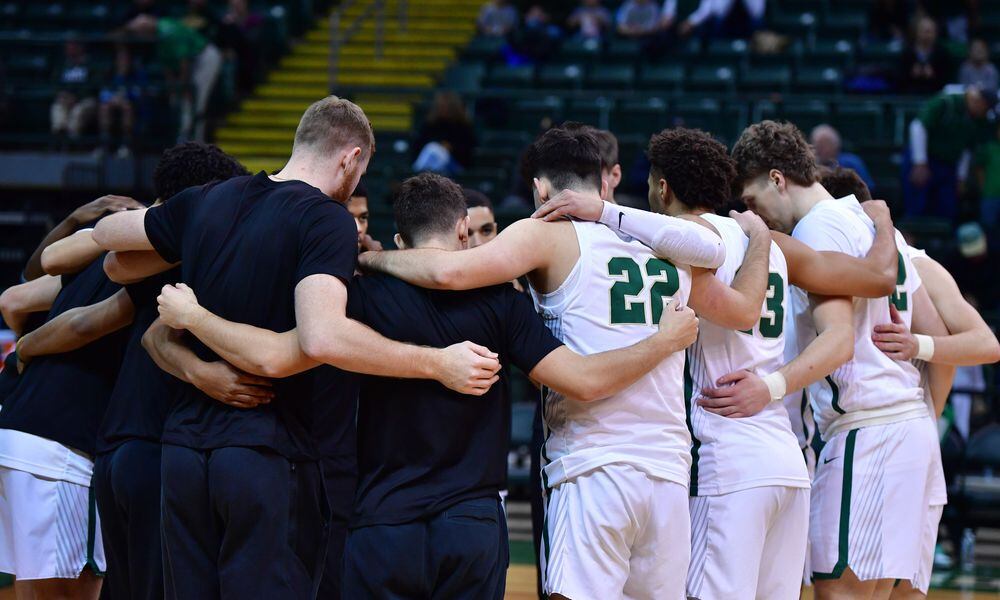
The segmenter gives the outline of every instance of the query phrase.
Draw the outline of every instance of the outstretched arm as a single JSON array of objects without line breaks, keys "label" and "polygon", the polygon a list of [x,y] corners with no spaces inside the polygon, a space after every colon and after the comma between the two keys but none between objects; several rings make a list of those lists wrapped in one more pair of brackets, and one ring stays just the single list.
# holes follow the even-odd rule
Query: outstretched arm
[{"label": "outstretched arm", "polygon": [[468,250],[452,251],[426,248],[407,250],[367,252],[360,255],[359,264],[366,269],[383,272],[418,286],[433,289],[465,290],[506,283],[545,265],[545,259],[553,254],[555,240],[549,234],[551,226],[541,221],[530,219],[521,219],[504,230],[491,242]]},{"label": "outstretched arm", "polygon": [[853,307],[850,299],[841,297],[819,298],[811,297],[812,312],[818,335],[798,356],[775,372],[761,377],[754,373],[745,370],[725,375],[716,382],[717,387],[702,390],[704,397],[698,401],[706,410],[728,417],[743,417],[755,415],[772,401],[779,401],[790,392],[803,388],[827,375],[852,358],[854,342],[853,323]]},{"label": "outstretched arm", "polygon": [[155,251],[128,251],[124,252],[109,252],[104,261],[104,270],[109,279],[123,285],[137,282],[170,269],[180,263],[171,263],[165,260]]},{"label": "outstretched arm", "polygon": [[564,190],[543,204],[531,217],[549,221],[570,217],[588,221],[598,221],[613,229],[636,239],[653,250],[656,255],[678,263],[704,268],[715,269],[722,265],[725,259],[725,248],[720,237],[711,231],[690,221],[669,216],[618,205],[603,201],[599,197],[585,194],[572,190]]},{"label": "outstretched arm", "polygon": [[23,333],[25,321],[30,313],[48,311],[51,307],[62,286],[62,278],[48,275],[43,276],[19,285],[10,287],[0,295],[0,313],[8,327],[18,335]]},{"label": "outstretched arm", "polygon": [[95,260],[103,253],[103,249],[92,240],[92,229],[84,229],[51,244],[41,252],[41,266],[48,275],[56,275],[69,274],[78,272]]},{"label": "outstretched arm", "polygon": [[50,320],[34,331],[24,336],[18,344],[18,357],[21,362],[28,363],[34,357],[73,351],[126,326],[132,322],[134,314],[134,306],[127,292],[123,289],[106,299],[93,305],[78,307],[67,311]]},{"label": "outstretched arm", "polygon": [[252,408],[258,405],[270,402],[274,395],[269,380],[239,371],[223,361],[209,362],[203,361],[181,342],[183,332],[172,329],[157,318],[144,335],[141,343],[154,362],[163,370],[181,380],[193,385],[215,400],[240,408]]},{"label": "outstretched arm", "polygon": [[100,220],[96,225],[93,232],[93,239],[100,246],[106,250],[117,251],[153,250],[154,249],[146,233],[144,222],[147,209],[120,212],[110,215]]},{"label": "outstretched arm", "polygon": [[561,346],[542,359],[529,374],[529,378],[545,385],[571,398],[585,402],[600,400],[615,394],[631,385],[671,354],[681,351],[695,341],[697,334],[698,319],[690,308],[678,306],[672,299],[663,309],[658,332],[629,347],[585,356],[580,355],[565,346]]}]

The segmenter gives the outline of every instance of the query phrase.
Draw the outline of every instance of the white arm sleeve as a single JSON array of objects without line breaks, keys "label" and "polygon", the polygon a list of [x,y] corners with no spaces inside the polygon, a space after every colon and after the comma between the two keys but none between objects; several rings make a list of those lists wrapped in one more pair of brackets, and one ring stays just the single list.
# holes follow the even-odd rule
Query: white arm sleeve
[{"label": "white arm sleeve", "polygon": [[910,124],[909,130],[911,143],[911,156],[913,164],[927,164],[928,160],[927,153],[927,147],[928,137],[926,129],[923,123],[918,119],[913,119]]},{"label": "white arm sleeve", "polygon": [[725,261],[725,247],[720,237],[707,228],[696,223],[686,220],[605,202],[600,222],[609,227],[639,241],[650,248],[658,256],[680,264],[713,269],[720,267]]}]

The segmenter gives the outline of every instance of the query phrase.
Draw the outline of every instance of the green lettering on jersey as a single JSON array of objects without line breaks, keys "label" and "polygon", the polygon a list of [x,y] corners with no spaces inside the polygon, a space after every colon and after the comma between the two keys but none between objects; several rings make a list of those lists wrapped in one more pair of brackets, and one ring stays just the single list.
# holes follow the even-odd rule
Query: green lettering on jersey
[{"label": "green lettering on jersey", "polygon": [[647,285],[639,266],[634,259],[627,257],[614,257],[608,261],[608,274],[616,280],[610,289],[610,324],[657,324],[662,314],[664,299],[676,294],[680,286],[679,276],[676,267],[668,261],[651,257],[645,264],[645,272],[649,279],[651,314],[647,314],[645,303],[634,299],[630,300],[626,296],[638,296]]},{"label": "green lettering on jersey", "polygon": [[[773,339],[780,337],[783,331],[784,308],[783,303],[785,292],[785,283],[780,273],[770,272],[768,279],[768,289],[765,299],[766,314],[761,317],[758,327],[762,337]],[[740,333],[752,335],[753,329],[740,330]]]},{"label": "green lettering on jersey", "polygon": [[908,311],[908,294],[903,289],[907,276],[904,259],[901,253],[897,251],[898,259],[897,278],[896,285],[897,289],[889,298],[890,303],[894,305],[899,311]]}]

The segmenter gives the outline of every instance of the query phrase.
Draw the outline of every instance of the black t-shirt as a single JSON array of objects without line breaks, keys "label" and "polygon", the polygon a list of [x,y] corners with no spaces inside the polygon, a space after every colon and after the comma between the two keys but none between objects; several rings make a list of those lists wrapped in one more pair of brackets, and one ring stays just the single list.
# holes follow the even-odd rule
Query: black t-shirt
[{"label": "black t-shirt", "polygon": [[314,433],[318,443],[319,455],[325,459],[341,459],[344,464],[353,460],[356,454],[356,430],[357,406],[360,383],[360,376],[354,373],[344,371],[328,365],[322,365],[308,372],[313,378],[313,384],[315,403]]},{"label": "black t-shirt", "polygon": [[510,417],[508,370],[511,363],[527,374],[539,361],[561,345],[534,310],[529,300],[508,284],[463,292],[425,290],[381,274],[357,278],[349,290],[348,314],[389,338],[414,344],[441,347],[468,340],[499,353],[502,366],[499,381],[482,398],[453,392],[437,382],[362,376],[358,413],[358,459],[359,481],[351,527],[381,524],[397,524],[427,518],[463,500],[498,496],[505,480],[510,434]]},{"label": "black t-shirt", "polygon": [[[94,454],[99,426],[119,370],[127,330],[122,330],[101,338],[75,351],[38,357],[30,362],[15,389],[7,399],[0,414],[0,428],[12,429],[47,438],[88,454]],[[63,276],[63,286],[47,316],[49,320],[71,309],[101,302],[122,288],[108,279],[103,271],[103,255],[76,276]]]},{"label": "black t-shirt", "polygon": [[180,268],[176,267],[165,272],[125,287],[135,308],[133,322],[128,331],[122,366],[101,425],[97,446],[97,453],[110,452],[126,441],[140,439],[159,443],[166,415],[174,396],[181,387],[181,382],[159,368],[142,346],[142,337],[158,316],[156,298],[163,286],[180,280]]},{"label": "black t-shirt", "polygon": [[[274,182],[264,172],[186,190],[146,212],[145,230],[156,251],[168,262],[182,261],[181,280],[194,289],[202,306],[228,320],[282,332],[295,328],[294,289],[299,281],[313,274],[327,274],[349,283],[355,269],[357,236],[355,221],[345,207],[302,181]],[[201,449],[235,446],[268,448],[294,459],[312,459],[318,454],[311,430],[313,377],[305,374],[274,381],[275,399],[269,404],[248,411],[216,402],[192,385],[184,384],[167,416],[162,442]],[[220,357],[196,340],[191,347],[202,360],[213,361]]]}]

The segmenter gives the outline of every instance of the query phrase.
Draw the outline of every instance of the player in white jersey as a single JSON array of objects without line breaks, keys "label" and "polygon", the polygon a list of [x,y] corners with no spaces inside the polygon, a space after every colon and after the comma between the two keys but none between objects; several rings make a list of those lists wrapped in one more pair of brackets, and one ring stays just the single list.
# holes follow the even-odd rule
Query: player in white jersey
[{"label": "player in white jersey", "polygon": [[[896,275],[884,272],[896,264],[890,221],[872,259],[855,259],[839,253],[820,254],[786,236],[780,236],[792,259],[788,264],[778,244],[770,245],[767,299],[759,304],[755,320],[739,331],[702,319],[697,343],[689,349],[688,425],[693,437],[691,485],[692,555],[688,586],[688,598],[797,598],[806,547],[809,479],[785,410],[766,393],[762,404],[748,405],[724,395],[731,388],[718,388],[719,398],[704,397],[699,390],[716,387],[718,378],[742,369],[764,376],[783,369],[783,318],[787,281],[833,291],[830,281],[857,280],[860,293],[883,295],[891,291]],[[734,280],[749,241],[734,220],[710,213],[728,205],[734,169],[725,147],[704,132],[679,128],[666,130],[653,136],[647,153],[651,162],[649,202],[655,212],[694,219],[721,235],[726,245],[726,262],[714,273],[724,284]],[[819,309],[834,327],[823,327],[812,348],[784,370],[790,386],[799,388],[826,374],[846,360],[853,342],[849,301],[842,299],[828,301]],[[538,209],[534,216],[549,219],[567,215],[590,220],[599,219],[606,205],[574,191],[565,191]],[[611,219],[611,226],[657,249],[655,241],[644,236],[638,222],[670,219],[663,215],[646,213],[637,218]],[[719,401],[720,407],[701,405]],[[744,388],[742,379],[733,389]]]},{"label": "player in white jersey", "polygon": [[[548,392],[545,399],[546,438],[543,479],[549,494],[543,545],[545,593],[554,598],[684,598],[688,556],[689,522],[687,499],[690,436],[686,427],[683,390],[683,355],[677,353],[624,392],[597,403],[586,404]],[[760,288],[755,303],[749,304],[738,289],[728,287],[709,275],[695,284],[684,262],[715,268],[724,260],[720,238],[703,227],[674,218],[660,225],[659,236],[669,248],[660,257],[638,242],[595,223],[520,221],[507,228],[492,243],[462,252],[411,251],[363,254],[361,263],[420,285],[458,289],[495,284],[527,273],[537,305],[553,331],[573,349],[585,353],[621,346],[637,335],[647,335],[666,298],[673,297],[724,322],[746,325],[757,320],[766,277],[767,235],[763,223],[741,216],[754,241],[759,281],[750,281],[748,286]],[[555,128],[542,135],[526,153],[525,174],[534,179],[536,203],[544,202],[558,190],[571,187],[600,201],[600,161],[595,140],[590,133]]]},{"label": "player in white jersey", "polygon": [[[899,253],[899,271],[906,275],[890,299],[854,299],[854,357],[819,384],[810,385],[809,394],[817,424],[826,443],[817,467],[810,521],[810,560],[818,598],[887,596],[895,579],[914,580],[919,570],[921,531],[926,510],[932,451],[936,438],[926,425],[928,412],[912,365],[891,360],[876,348],[870,336],[874,325],[888,321],[890,300],[898,307],[907,306],[920,281],[908,258]],[[743,200],[775,229],[789,232],[815,249],[841,251],[860,258],[868,252],[875,236],[873,225],[854,198],[835,200],[818,182],[818,172],[811,149],[795,126],[766,121],[748,127],[733,148]],[[809,340],[814,327],[806,311],[796,315],[796,329],[800,347]]]}]

